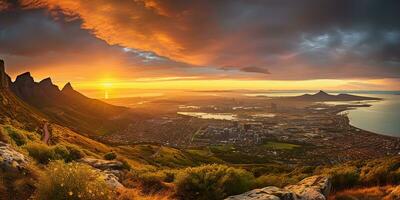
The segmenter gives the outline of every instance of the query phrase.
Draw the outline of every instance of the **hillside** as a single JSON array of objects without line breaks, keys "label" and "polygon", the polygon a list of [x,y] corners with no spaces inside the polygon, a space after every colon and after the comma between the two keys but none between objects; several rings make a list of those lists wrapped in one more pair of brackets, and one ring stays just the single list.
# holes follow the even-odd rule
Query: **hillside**
[{"label": "hillside", "polygon": [[2,124],[9,123],[22,128],[30,130],[34,130],[39,127],[47,120],[44,115],[34,108],[28,105],[23,101],[16,97],[9,89],[11,83],[11,79],[5,72],[4,62],[0,59],[0,123]]},{"label": "hillside", "polygon": [[133,121],[141,117],[142,116],[132,112],[129,108],[111,105],[99,100],[89,98],[74,90],[70,83],[66,84],[62,90],[52,83],[51,79],[47,78],[39,82],[35,82],[29,71],[18,76],[15,81],[9,83],[10,91],[26,103],[47,115],[51,120],[81,133],[95,136],[100,135],[116,133],[126,128]]}]

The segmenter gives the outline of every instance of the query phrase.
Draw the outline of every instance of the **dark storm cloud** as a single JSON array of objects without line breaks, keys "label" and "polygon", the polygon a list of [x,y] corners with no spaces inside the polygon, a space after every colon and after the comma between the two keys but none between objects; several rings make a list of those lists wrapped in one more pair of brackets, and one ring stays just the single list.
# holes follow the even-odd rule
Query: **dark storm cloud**
[{"label": "dark storm cloud", "polygon": [[[22,70],[34,70],[33,68],[49,67],[62,69],[64,66],[69,65],[81,66],[87,64],[95,65],[100,62],[107,63],[107,60],[115,60],[125,67],[132,68],[143,68],[147,69],[158,70],[184,67],[189,68],[196,67],[185,63],[174,61],[166,57],[161,56],[149,51],[142,51],[123,47],[119,45],[110,45],[98,38],[94,37],[91,33],[86,30],[81,29],[82,21],[78,19],[67,16],[60,12],[56,12],[50,13],[44,9],[24,10],[10,3],[7,11],[0,12],[0,58],[6,60],[7,65],[10,66],[9,71],[14,72],[19,72]],[[97,66],[86,66],[94,68]]]},{"label": "dark storm cloud", "polygon": [[[184,67],[214,66],[218,69],[222,66],[232,66],[233,71],[253,72],[255,78],[281,79],[351,78],[365,78],[400,77],[400,1],[396,0],[381,1],[377,0],[247,0],[138,0],[134,1],[128,0],[113,1],[103,0],[94,1],[78,0],[22,0],[22,5],[32,9],[39,7],[53,11],[59,9],[66,15],[78,16],[83,23],[75,23],[111,45],[118,45],[131,49],[139,49],[144,52],[154,52],[161,59],[154,59],[153,64],[164,63],[163,59],[178,60],[175,64]],[[50,44],[61,44],[63,39],[50,41]],[[224,70],[215,70],[211,73],[228,72]],[[152,58],[152,54],[143,54],[145,58]],[[14,53],[25,53],[16,48]],[[66,49],[74,48],[65,43]],[[30,38],[27,34],[20,38]],[[24,30],[22,25],[16,29]],[[50,24],[47,29],[54,30]],[[264,66],[250,68],[245,66]],[[35,22],[25,22],[30,24]]]}]

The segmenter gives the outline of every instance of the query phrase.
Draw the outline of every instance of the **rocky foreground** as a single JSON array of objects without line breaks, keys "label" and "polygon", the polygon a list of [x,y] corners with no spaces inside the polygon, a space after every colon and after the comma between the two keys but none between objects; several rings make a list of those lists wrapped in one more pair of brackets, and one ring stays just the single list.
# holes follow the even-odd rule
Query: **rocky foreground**
[{"label": "rocky foreground", "polygon": [[257,189],[238,195],[229,197],[224,200],[326,200],[330,192],[331,188],[331,183],[327,177],[323,176],[313,176],[305,179],[294,185],[289,185],[284,188],[280,188],[272,186],[266,187],[261,189]]}]

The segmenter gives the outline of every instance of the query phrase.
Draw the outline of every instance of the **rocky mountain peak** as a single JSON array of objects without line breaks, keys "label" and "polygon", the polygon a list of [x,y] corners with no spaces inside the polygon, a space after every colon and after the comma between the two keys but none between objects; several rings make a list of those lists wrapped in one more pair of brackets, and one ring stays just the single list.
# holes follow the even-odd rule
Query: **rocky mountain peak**
[{"label": "rocky mountain peak", "polygon": [[314,95],[322,96],[326,96],[329,95],[329,94],[321,90],[319,92]]},{"label": "rocky mountain peak", "polygon": [[25,73],[18,75],[15,81],[15,84],[25,84],[23,85],[30,84],[34,84],[34,80],[30,73],[31,72],[25,72]]},{"label": "rocky mountain peak", "polygon": [[2,60],[0,60],[0,88],[7,88],[8,86],[6,79],[6,75],[5,70],[4,61]]},{"label": "rocky mountain peak", "polygon": [[41,90],[48,95],[60,95],[60,91],[57,85],[54,85],[50,77],[48,77],[39,82],[38,85]]},{"label": "rocky mountain peak", "polygon": [[44,86],[53,86],[53,85],[52,81],[50,77],[46,78],[40,81],[39,84],[39,85]]},{"label": "rocky mountain peak", "polygon": [[62,90],[63,92],[68,91],[74,90],[70,82],[68,82],[63,88]]}]

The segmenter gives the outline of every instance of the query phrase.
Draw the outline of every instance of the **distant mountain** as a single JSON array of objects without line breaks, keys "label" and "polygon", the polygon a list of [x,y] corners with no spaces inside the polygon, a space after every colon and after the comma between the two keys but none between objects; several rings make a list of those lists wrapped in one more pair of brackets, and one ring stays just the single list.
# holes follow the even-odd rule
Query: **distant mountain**
[{"label": "distant mountain", "polygon": [[321,90],[317,93],[310,95],[311,94],[306,94],[299,96],[291,97],[287,97],[295,100],[304,101],[354,101],[373,100],[381,100],[380,98],[368,97],[353,95],[348,94],[344,94],[332,95],[325,92]]},{"label": "distant mountain", "polygon": [[4,62],[0,61],[0,85],[6,93],[13,93],[21,101],[27,104],[32,108],[36,109],[47,116],[50,120],[84,134],[93,135],[111,134],[125,129],[134,120],[141,117],[136,113],[132,112],[129,108],[119,106],[115,106],[96,99],[92,99],[87,97],[73,89],[72,85],[68,82],[61,91],[59,87],[53,84],[51,78],[46,78],[39,82],[35,82],[29,71],[18,76],[13,83],[10,78],[4,71]]}]

